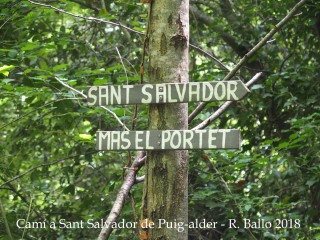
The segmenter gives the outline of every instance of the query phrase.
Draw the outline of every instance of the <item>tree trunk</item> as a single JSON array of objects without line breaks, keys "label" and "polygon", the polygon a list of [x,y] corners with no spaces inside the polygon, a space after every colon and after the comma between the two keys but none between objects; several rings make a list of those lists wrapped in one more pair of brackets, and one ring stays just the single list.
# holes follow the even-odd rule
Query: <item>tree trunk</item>
[{"label": "tree trunk", "polygon": [[[166,150],[164,151],[152,151],[148,153],[147,164],[147,170],[144,188],[143,211],[143,218],[147,218],[155,224],[154,228],[149,228],[148,233],[149,239],[188,239],[188,231],[186,227],[179,228],[173,224],[188,223],[188,151],[174,150]],[[149,60],[148,74],[150,83],[176,83],[189,81],[188,70],[189,23],[189,0],[153,0],[150,12],[148,44]],[[149,114],[149,129],[168,130],[174,130],[187,129],[187,103],[179,104],[174,104],[154,104],[150,105]]]}]

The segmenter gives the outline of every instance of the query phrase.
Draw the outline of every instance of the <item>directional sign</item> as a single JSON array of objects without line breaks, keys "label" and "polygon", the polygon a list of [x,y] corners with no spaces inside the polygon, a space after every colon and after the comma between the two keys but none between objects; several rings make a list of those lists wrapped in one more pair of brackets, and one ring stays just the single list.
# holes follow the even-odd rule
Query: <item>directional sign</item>
[{"label": "directional sign", "polygon": [[177,83],[151,84],[123,85],[121,86],[117,85],[95,86],[90,87],[88,91],[88,105],[98,105],[102,106],[109,105],[124,105],[133,104],[168,103],[193,102],[227,101],[228,100],[239,100],[247,94],[250,90],[239,79],[234,81],[225,81],[203,82]]},{"label": "directional sign", "polygon": [[159,131],[161,130],[141,131],[98,131],[96,134],[97,144],[96,146],[97,150],[161,150],[172,149],[170,150],[179,149],[240,149],[240,131],[235,129],[219,129],[217,130],[167,130]]}]

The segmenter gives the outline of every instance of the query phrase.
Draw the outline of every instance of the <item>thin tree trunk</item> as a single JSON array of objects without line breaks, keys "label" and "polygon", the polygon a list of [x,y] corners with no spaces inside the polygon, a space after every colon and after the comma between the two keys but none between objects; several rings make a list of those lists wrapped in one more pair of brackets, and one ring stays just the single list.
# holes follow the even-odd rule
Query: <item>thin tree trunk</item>
[{"label": "thin tree trunk", "polygon": [[[149,228],[148,233],[149,239],[188,239],[188,234],[187,227],[179,228],[173,224],[181,222],[188,223],[188,152],[184,150],[165,150],[163,151],[152,151],[148,153],[147,164],[147,171],[144,188],[143,211],[143,218],[147,218],[155,224],[154,228]],[[153,0],[150,12],[148,44],[149,60],[148,74],[150,83],[176,83],[189,81],[188,72],[189,21],[189,0]],[[150,106],[149,115],[149,129],[172,130],[187,129],[187,104],[174,104],[154,104]],[[169,225],[165,224],[165,220]]]}]

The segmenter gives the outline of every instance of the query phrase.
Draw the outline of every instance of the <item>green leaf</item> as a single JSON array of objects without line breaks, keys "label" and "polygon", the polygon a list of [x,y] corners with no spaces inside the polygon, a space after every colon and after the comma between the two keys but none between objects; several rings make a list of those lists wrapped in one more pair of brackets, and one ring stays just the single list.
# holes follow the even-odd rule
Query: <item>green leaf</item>
[{"label": "green leaf", "polygon": [[264,88],[264,85],[260,84],[256,84],[252,86],[251,89],[251,90],[262,89]]},{"label": "green leaf", "polygon": [[26,74],[30,73],[33,69],[27,68],[29,69],[24,70],[25,75]]},{"label": "green leaf", "polygon": [[320,240],[320,233],[318,233],[312,237],[314,238],[312,239],[316,240]]},{"label": "green leaf", "polygon": [[48,70],[48,66],[45,60],[41,59],[39,60],[39,64],[41,68],[41,69],[46,70]]},{"label": "green leaf", "polygon": [[289,146],[289,143],[287,142],[282,142],[284,143],[280,143],[278,147],[277,148],[277,149],[281,149],[285,148]]},{"label": "green leaf", "polygon": [[10,83],[11,82],[15,80],[13,79],[6,78],[1,81],[4,82],[6,84]]},{"label": "green leaf", "polygon": [[24,42],[26,43],[22,43],[20,46],[21,50],[24,51],[32,50],[36,48],[40,45],[38,42]]},{"label": "green leaf", "polygon": [[0,68],[0,73],[1,73],[6,76],[10,75],[9,74],[9,70],[11,70],[15,68],[15,66],[11,65],[5,65],[1,67]]},{"label": "green leaf", "polygon": [[244,207],[246,211],[249,211],[251,209],[251,205],[245,205],[245,207]]},{"label": "green leaf", "polygon": [[92,140],[93,138],[94,137],[89,134],[79,134],[79,138],[83,140]]},{"label": "green leaf", "polygon": [[59,64],[61,65],[57,65],[52,68],[53,71],[57,71],[63,69],[64,69],[69,65],[65,64]]},{"label": "green leaf", "polygon": [[108,80],[104,79],[99,79],[95,80],[93,84],[95,85],[93,86],[98,86],[103,85],[108,83]]},{"label": "green leaf", "polygon": [[309,188],[313,186],[314,184],[318,182],[318,180],[311,179],[307,181],[306,184]]},{"label": "green leaf", "polygon": [[1,87],[7,90],[10,91],[14,90],[14,87],[12,85],[6,84],[7,85],[4,85]]},{"label": "green leaf", "polygon": [[70,185],[65,188],[64,187],[63,193],[74,195],[75,193],[75,186],[72,184],[70,184]]}]

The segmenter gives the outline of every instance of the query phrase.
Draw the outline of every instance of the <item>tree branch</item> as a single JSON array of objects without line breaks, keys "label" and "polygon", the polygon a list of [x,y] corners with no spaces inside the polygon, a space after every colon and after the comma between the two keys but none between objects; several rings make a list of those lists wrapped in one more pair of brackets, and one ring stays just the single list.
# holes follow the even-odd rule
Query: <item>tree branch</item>
[{"label": "tree branch", "polygon": [[[50,166],[63,161],[83,155],[84,154],[81,154],[77,155],[73,155],[65,158],[59,159],[49,163],[45,163],[34,166],[30,168],[24,172],[14,177],[9,180],[5,181],[4,183],[0,185],[0,189],[3,186],[8,184],[24,176],[30,172],[31,172],[36,169],[41,167]],[[98,151],[93,151],[95,152],[91,152],[89,153],[94,153]],[[1,179],[1,175],[0,177]]]},{"label": "tree branch", "polygon": [[11,124],[20,120],[37,111],[40,109],[50,105],[53,103],[54,103],[65,100],[74,100],[79,98],[62,98],[64,99],[59,99],[51,101],[25,114],[24,114],[17,118],[13,120],[8,123],[4,124],[5,125],[0,126],[0,130],[10,125]]},{"label": "tree branch", "polygon": [[189,45],[194,49],[199,52],[203,54],[211,59],[216,62],[218,66],[219,66],[224,70],[229,71],[227,72],[231,71],[220,61],[215,57],[209,53],[205,51],[199,47],[194,45],[190,43]]},{"label": "tree branch", "polygon": [[121,63],[123,67],[125,73],[126,79],[127,80],[126,83],[129,84],[128,75],[126,68],[123,62],[122,57],[119,51],[117,45],[115,48],[119,57]]},{"label": "tree branch", "polygon": [[89,21],[94,21],[98,23],[103,23],[108,24],[119,27],[138,34],[144,34],[131,28],[121,24],[120,22],[117,23],[105,20],[99,18],[91,17],[86,17],[79,15],[71,13],[62,9],[60,9],[51,5],[44,4],[40,3],[30,0],[28,0],[29,3],[43,7],[48,8],[54,9],[54,10],[71,16]]},{"label": "tree branch", "polygon": [[137,184],[143,182],[145,179],[145,175],[144,175],[140,177],[136,177],[135,184]]},{"label": "tree branch", "polygon": [[1,199],[0,200],[0,212],[2,216],[2,217],[5,227],[8,237],[8,239],[13,240],[13,238],[11,232],[6,216],[5,211],[3,207],[3,205]]},{"label": "tree branch", "polygon": [[[62,9],[57,8],[51,5],[40,3],[31,0],[27,0],[32,4],[42,6],[42,7],[54,9],[56,11],[78,18],[90,21],[94,21],[98,23],[104,23],[116,26],[123,28],[140,35],[145,35],[145,33],[137,31],[124,25],[123,25],[119,22],[117,23],[105,20],[98,18],[90,17],[86,17],[68,12]],[[190,44],[191,47],[200,52],[204,54],[216,62],[222,68],[229,71],[229,69],[225,66],[217,59],[211,55],[200,48],[192,44]],[[232,40],[232,37],[228,35],[228,36],[224,34],[225,39],[231,44],[236,44],[236,40]],[[77,3],[86,7],[90,7],[88,5],[84,4],[79,1],[75,0],[71,1]],[[94,8],[90,9],[96,10],[98,10]]]},{"label": "tree branch", "polygon": [[[229,108],[234,101],[226,101],[221,107],[208,118],[198,125],[191,130],[198,130],[203,129],[209,125],[222,114]],[[252,86],[255,82],[259,80],[259,79],[262,75],[261,71],[260,73],[257,73],[250,81],[245,84],[248,88]]]},{"label": "tree branch", "polygon": [[126,126],[119,118],[115,113],[106,107],[104,106],[99,106],[102,108],[107,111],[111,114],[113,115],[113,116],[123,128],[124,129],[127,131],[130,131]]},{"label": "tree branch", "polygon": [[83,97],[87,99],[87,95],[86,95],[82,92],[81,92],[78,90],[65,83],[63,80],[57,77],[54,78],[59,82],[59,83],[73,91],[77,93],[78,94],[79,94]]},{"label": "tree branch", "polygon": [[92,6],[93,5],[87,4],[78,0],[70,0],[68,1],[74,2],[80,5],[81,6],[83,6],[87,8],[91,9],[95,11],[95,13],[98,13],[99,11],[99,9]]},{"label": "tree branch", "polygon": [[212,27],[214,32],[218,32],[223,40],[240,56],[243,56],[247,51],[246,47],[243,46],[238,44],[238,42],[233,36],[228,33],[225,32],[221,27],[214,24],[212,23],[214,22],[213,19],[207,16],[196,7],[192,6],[190,6],[190,10],[192,14],[193,15],[199,20],[206,25],[210,26],[211,29]]},{"label": "tree branch", "polygon": [[[240,24],[243,22],[241,18],[241,16],[237,16],[233,10],[232,4],[231,4],[230,0],[220,0],[219,3],[219,7],[220,5],[221,12],[224,18],[228,21],[229,25],[233,27],[234,28],[232,29],[241,27],[244,25]],[[244,33],[247,34],[247,30],[248,26],[245,26],[246,30]]]},{"label": "tree branch", "polygon": [[[267,43],[274,35],[276,33],[290,20],[295,16],[295,14],[299,8],[303,6],[308,0],[302,0],[297,4],[295,5],[287,15],[287,16],[282,19],[271,31],[246,54],[244,56],[232,70],[227,75],[223,80],[229,80],[233,77],[234,77],[237,72],[248,60],[251,57]],[[208,103],[200,103],[196,109],[190,114],[188,119],[189,123],[204,109],[207,104]]]},{"label": "tree branch", "polygon": [[117,221],[117,219],[120,214],[124,204],[125,200],[128,195],[131,188],[135,183],[136,181],[136,175],[139,170],[143,165],[146,157],[145,152],[138,152],[136,159],[134,160],[128,173],[126,176],[115,201],[108,217],[104,224],[102,229],[99,235],[98,240],[103,240],[107,239],[110,235],[113,229],[112,227],[112,223]]},{"label": "tree branch", "polygon": [[280,29],[294,17],[297,10],[305,4],[308,0],[302,0],[297,4],[296,4],[288,14],[277,24],[275,26],[272,30],[245,55],[230,73],[226,76],[224,80],[230,80],[240,68],[243,64],[247,62],[247,60],[251,57],[267,43]]},{"label": "tree branch", "polygon": [[[57,77],[55,77],[56,80],[64,86],[77,93],[78,94],[79,94],[83,97],[87,99],[89,97],[83,93],[67,84],[61,79]],[[130,131],[129,130],[126,126],[115,113],[106,107],[104,106],[99,106],[111,114],[118,122],[126,131]]]},{"label": "tree branch", "polygon": [[[117,23],[105,20],[98,18],[90,17],[86,17],[79,15],[74,14],[61,9],[55,7],[51,5],[39,3],[31,0],[28,0],[31,4],[38,5],[43,7],[50,8],[68,15],[90,21],[94,21],[100,23],[104,23],[120,27],[141,35],[146,35],[142,32],[140,32],[121,24],[120,22]],[[204,54],[208,57],[215,61],[221,68],[225,70],[229,70],[225,65],[216,58],[202,49],[192,44],[189,46],[200,52]],[[234,49],[240,49],[241,47],[237,44],[235,39],[233,39],[231,35],[223,33],[222,37],[231,47],[232,45]],[[193,13],[203,20],[206,24],[211,24],[212,20],[205,16],[200,17],[200,12],[197,8],[192,8]],[[76,0],[72,0],[72,2],[74,2],[94,10],[98,10],[98,9],[90,7],[88,5]],[[223,31],[219,28],[218,27],[217,31],[221,32]],[[239,53],[239,54],[243,52],[243,48]]]},{"label": "tree branch", "polygon": [[[22,201],[23,202],[30,206],[30,204],[26,198],[17,190],[15,188],[11,183],[8,183],[10,181],[7,181],[2,177],[0,175],[0,177],[4,182],[5,180],[7,184],[9,188],[8,190],[9,190],[15,193]],[[36,213],[37,217],[43,221],[47,220],[43,217],[41,213],[35,209],[33,208],[32,210]]]}]

